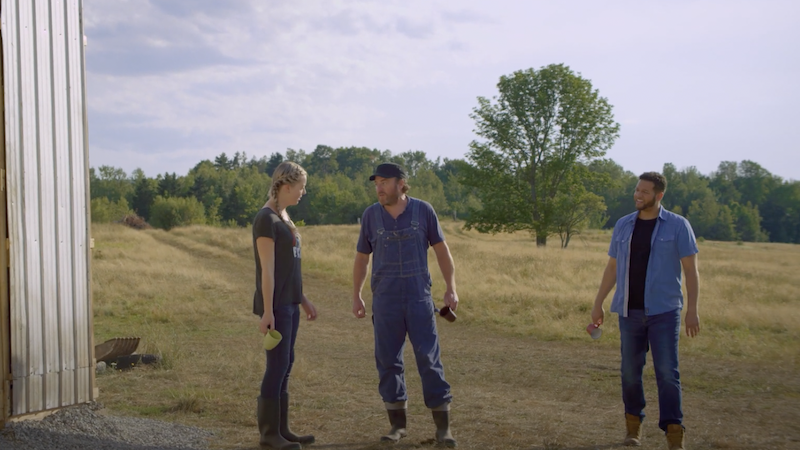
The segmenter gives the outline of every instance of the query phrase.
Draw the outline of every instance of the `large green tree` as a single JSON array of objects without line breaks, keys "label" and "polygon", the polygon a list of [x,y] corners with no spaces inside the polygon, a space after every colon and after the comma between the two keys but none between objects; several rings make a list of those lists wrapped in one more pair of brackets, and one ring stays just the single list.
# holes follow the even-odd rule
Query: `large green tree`
[{"label": "large green tree", "polygon": [[477,188],[483,209],[471,211],[466,226],[484,232],[528,230],[536,234],[537,245],[546,245],[547,236],[555,232],[555,217],[562,202],[556,202],[557,195],[564,191],[567,175],[574,165],[581,162],[586,163],[603,156],[618,136],[619,124],[614,121],[612,107],[587,80],[561,64],[515,72],[501,78],[498,84],[499,95],[492,100],[480,97],[471,117],[476,121],[475,133],[484,140],[472,142],[467,157],[472,167],[466,171],[463,183]]}]

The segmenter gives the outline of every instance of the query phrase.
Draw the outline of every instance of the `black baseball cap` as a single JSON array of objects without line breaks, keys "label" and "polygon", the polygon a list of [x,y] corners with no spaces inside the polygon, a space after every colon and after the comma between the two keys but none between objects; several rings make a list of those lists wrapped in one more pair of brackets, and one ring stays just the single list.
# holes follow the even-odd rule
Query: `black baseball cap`
[{"label": "black baseball cap", "polygon": [[400,165],[393,163],[382,163],[375,168],[374,174],[370,176],[369,180],[373,182],[376,177],[391,178],[406,179],[407,177],[406,173]]}]

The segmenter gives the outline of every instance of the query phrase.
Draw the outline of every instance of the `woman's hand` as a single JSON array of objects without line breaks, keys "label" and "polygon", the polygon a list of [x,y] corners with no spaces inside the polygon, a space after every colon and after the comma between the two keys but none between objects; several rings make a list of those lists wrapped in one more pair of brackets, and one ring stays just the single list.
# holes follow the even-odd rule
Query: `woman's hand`
[{"label": "woman's hand", "polygon": [[264,313],[260,321],[259,326],[259,330],[264,336],[268,333],[270,329],[275,329],[275,320],[274,315],[271,310]]},{"label": "woman's hand", "polygon": [[317,311],[313,303],[303,294],[301,301],[301,306],[304,311],[306,315],[307,320],[312,321],[317,318]]}]

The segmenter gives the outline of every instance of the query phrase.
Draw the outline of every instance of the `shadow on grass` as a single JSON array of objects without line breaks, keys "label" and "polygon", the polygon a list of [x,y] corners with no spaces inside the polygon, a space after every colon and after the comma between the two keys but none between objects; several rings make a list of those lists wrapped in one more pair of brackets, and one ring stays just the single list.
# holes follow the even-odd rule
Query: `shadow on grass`
[{"label": "shadow on grass", "polygon": [[[327,449],[334,450],[338,449],[359,450],[377,450],[394,449],[401,450],[431,448],[446,448],[442,445],[438,445],[432,439],[419,442],[405,441],[395,444],[387,442],[361,442],[318,444],[314,444],[312,448],[319,449]],[[600,450],[620,448],[627,448],[621,443],[592,445],[576,447],[570,446],[564,446],[556,444],[547,444],[530,447],[526,447],[525,450]],[[464,442],[460,442],[458,447],[463,447],[470,448],[468,444]]]},{"label": "shadow on grass", "polygon": [[314,449],[329,449],[333,450],[337,449],[368,450],[384,450],[391,449],[404,450],[430,448],[444,448],[444,446],[439,446],[435,445],[432,440],[421,441],[405,440],[398,443],[384,442],[376,441],[364,442],[336,443],[326,444],[313,444]]},{"label": "shadow on grass", "polygon": [[314,449],[341,449],[364,450],[400,449],[415,449],[425,447],[427,446],[421,443],[405,442],[396,443],[396,444],[388,442],[352,442],[348,443],[314,444]]},{"label": "shadow on grass", "polygon": [[614,444],[609,444],[593,445],[576,447],[572,446],[564,446],[556,444],[539,446],[529,447],[524,450],[599,450],[619,448],[628,448],[624,444],[620,443],[612,443]]}]

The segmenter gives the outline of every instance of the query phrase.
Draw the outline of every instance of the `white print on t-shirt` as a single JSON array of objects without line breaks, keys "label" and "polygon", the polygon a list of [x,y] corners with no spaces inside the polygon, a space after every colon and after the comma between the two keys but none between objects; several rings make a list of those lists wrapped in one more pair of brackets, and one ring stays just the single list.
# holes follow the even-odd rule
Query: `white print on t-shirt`
[{"label": "white print on t-shirt", "polygon": [[300,238],[296,236],[295,239],[295,244],[293,247],[293,252],[294,258],[301,259],[301,243]]}]

